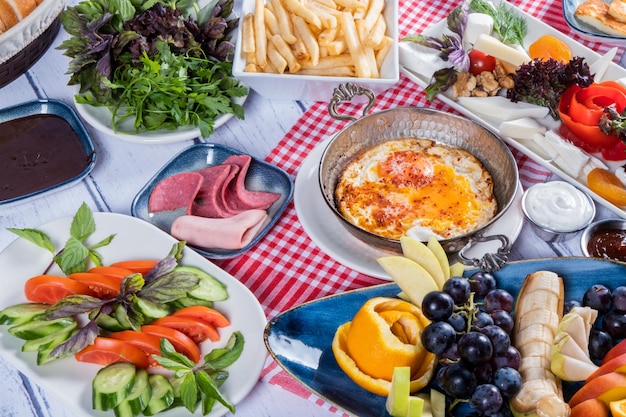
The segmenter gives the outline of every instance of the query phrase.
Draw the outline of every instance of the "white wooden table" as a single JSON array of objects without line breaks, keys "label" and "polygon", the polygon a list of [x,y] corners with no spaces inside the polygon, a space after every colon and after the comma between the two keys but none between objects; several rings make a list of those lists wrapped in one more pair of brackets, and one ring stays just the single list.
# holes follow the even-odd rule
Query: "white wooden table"
[{"label": "white wooden table", "polygon": [[[87,126],[94,140],[98,157],[97,164],[91,175],[75,186],[37,199],[0,209],[0,252],[15,238],[5,227],[33,227],[60,217],[72,216],[83,200],[95,211],[107,211],[129,214],[132,200],[141,187],[176,153],[193,144],[193,141],[162,145],[144,145],[127,143],[102,134]],[[309,103],[292,101],[269,101],[252,92],[245,105],[245,120],[232,119],[213,134],[208,141],[230,146],[263,159],[276,145],[303,114]],[[69,104],[73,103],[71,92],[66,85],[68,77],[65,73],[68,59],[54,48],[66,35],[62,29],[52,47],[28,73],[0,90],[0,108],[31,100],[46,98],[61,100]],[[0,359],[0,416],[72,417],[58,399],[42,390],[23,376],[9,363]],[[310,401],[260,381],[249,396],[237,406],[237,417],[323,416],[336,414]],[[549,244],[539,240],[525,223],[520,237],[513,247],[510,259],[528,259],[582,254],[577,239],[560,244]],[[599,207],[597,218],[614,217],[608,210]],[[68,4],[75,4],[78,0],[70,0]]]}]

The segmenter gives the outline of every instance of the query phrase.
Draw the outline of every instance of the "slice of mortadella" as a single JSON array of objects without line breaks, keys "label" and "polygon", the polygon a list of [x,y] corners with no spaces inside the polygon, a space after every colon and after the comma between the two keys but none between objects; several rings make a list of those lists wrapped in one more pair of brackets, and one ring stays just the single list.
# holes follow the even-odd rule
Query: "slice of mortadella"
[{"label": "slice of mortadella", "polygon": [[155,186],[149,197],[148,206],[149,211],[153,213],[163,211],[173,210],[185,207],[187,215],[191,213],[191,208],[193,201],[200,189],[203,182],[203,176],[196,172],[182,172],[170,176],[158,182]]},{"label": "slice of mortadella", "polygon": [[232,155],[224,160],[223,164],[233,164],[239,166],[239,171],[236,177],[228,183],[225,196],[226,205],[233,211],[239,211],[253,209],[268,209],[281,195],[276,193],[257,191],[250,191],[245,188],[245,180],[250,163],[252,159],[250,155]]},{"label": "slice of mortadella", "polygon": [[233,181],[239,171],[239,167],[231,164],[221,164],[202,169],[198,172],[204,179],[203,183],[192,206],[191,213],[186,213],[203,217],[220,218],[230,217],[240,212],[232,210],[227,206],[225,201],[227,184]]},{"label": "slice of mortadella", "polygon": [[266,210],[256,209],[251,210],[247,210],[228,218],[210,218],[191,215],[187,215],[176,218],[172,225],[170,233],[173,237],[186,242],[192,245],[204,248],[239,249],[243,248],[251,242],[263,225],[268,216]]}]

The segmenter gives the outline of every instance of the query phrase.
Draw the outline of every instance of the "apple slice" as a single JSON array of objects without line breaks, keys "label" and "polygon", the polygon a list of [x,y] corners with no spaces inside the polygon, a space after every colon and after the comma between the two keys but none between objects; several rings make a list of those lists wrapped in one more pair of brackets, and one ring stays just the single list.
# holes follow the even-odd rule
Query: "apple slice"
[{"label": "apple slice", "polygon": [[569,333],[583,351],[588,351],[588,338],[587,327],[584,318],[578,314],[569,312],[562,318],[557,328],[557,333],[564,332]]},{"label": "apple slice", "polygon": [[463,276],[463,274],[465,270],[465,265],[459,262],[455,262],[455,263],[450,265],[450,276]]},{"label": "apple slice", "polygon": [[446,399],[445,394],[441,392],[431,388],[430,392],[430,396],[431,408],[433,417],[445,417],[446,413]]},{"label": "apple slice", "polygon": [[440,262],[433,252],[427,245],[416,239],[410,237],[402,236],[400,240],[402,251],[404,256],[412,260],[420,265],[427,271],[428,271],[434,280],[438,285],[440,289],[443,287],[445,276]]},{"label": "apple slice", "polygon": [[429,273],[421,266],[415,262],[403,256],[389,256],[378,258],[377,261],[396,283],[414,305],[421,307],[424,296],[431,291],[437,291],[440,289]]},{"label": "apple slice", "polygon": [[551,356],[553,356],[558,352],[576,359],[587,362],[593,363],[590,358],[588,353],[581,348],[573,337],[569,333],[565,332],[558,332],[554,338],[553,343],[551,349]]},{"label": "apple slice", "polygon": [[410,386],[411,372],[410,367],[406,366],[398,366],[394,368],[389,393],[386,402],[386,411],[393,417],[404,417],[408,415],[409,409]]},{"label": "apple slice", "polygon": [[552,355],[551,366],[551,371],[562,380],[572,382],[577,382],[585,380],[596,371],[598,367],[589,360],[582,360],[566,355],[559,351],[557,351]]},{"label": "apple slice", "polygon": [[450,266],[448,257],[445,251],[438,240],[432,235],[427,242],[427,246],[433,253],[438,260],[441,266],[441,268],[444,274],[444,280],[450,279]]},{"label": "apple slice", "polygon": [[408,409],[406,417],[423,417],[424,405],[424,399],[420,397],[416,396],[410,396],[409,399]]}]

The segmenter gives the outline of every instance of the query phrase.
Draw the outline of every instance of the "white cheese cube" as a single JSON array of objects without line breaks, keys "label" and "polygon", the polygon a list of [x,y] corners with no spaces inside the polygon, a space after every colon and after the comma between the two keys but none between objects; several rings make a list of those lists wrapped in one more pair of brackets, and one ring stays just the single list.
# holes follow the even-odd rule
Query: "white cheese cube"
[{"label": "white cheese cube", "polygon": [[463,40],[464,44],[463,47],[468,51],[472,49],[475,42],[481,34],[491,35],[493,30],[494,21],[492,17],[483,13],[469,13],[467,23],[464,33]]},{"label": "white cheese cube", "polygon": [[505,44],[491,35],[480,34],[474,44],[474,49],[478,50],[515,66],[519,66],[531,60],[529,55],[524,51]]},{"label": "white cheese cube", "polygon": [[542,134],[546,132],[546,128],[538,122],[536,119],[528,117],[523,117],[521,118],[502,122],[499,127],[499,130],[501,135],[510,137],[514,139],[523,140],[532,140],[534,135],[538,133]]}]

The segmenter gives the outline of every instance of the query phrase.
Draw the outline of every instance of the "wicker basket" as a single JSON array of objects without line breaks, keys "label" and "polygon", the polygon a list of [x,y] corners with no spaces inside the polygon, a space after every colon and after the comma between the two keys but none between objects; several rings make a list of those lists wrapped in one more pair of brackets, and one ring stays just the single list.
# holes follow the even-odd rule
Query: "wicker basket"
[{"label": "wicker basket", "polygon": [[[33,11],[32,18],[34,20],[33,27],[41,26],[43,20],[36,21],[43,16],[44,20],[51,23],[47,28],[42,27],[39,35],[35,37],[16,53],[4,61],[0,63],[0,88],[4,87],[26,72],[31,66],[35,64],[48,49],[58,33],[61,25],[60,16],[60,12],[65,2],[53,1],[49,1],[46,5],[49,3],[54,7],[49,7],[36,14]],[[24,21],[20,23],[30,25],[31,21]],[[52,14],[54,19],[47,20],[47,17]],[[15,30],[23,28],[14,27]],[[26,30],[31,29],[27,26]]]}]

